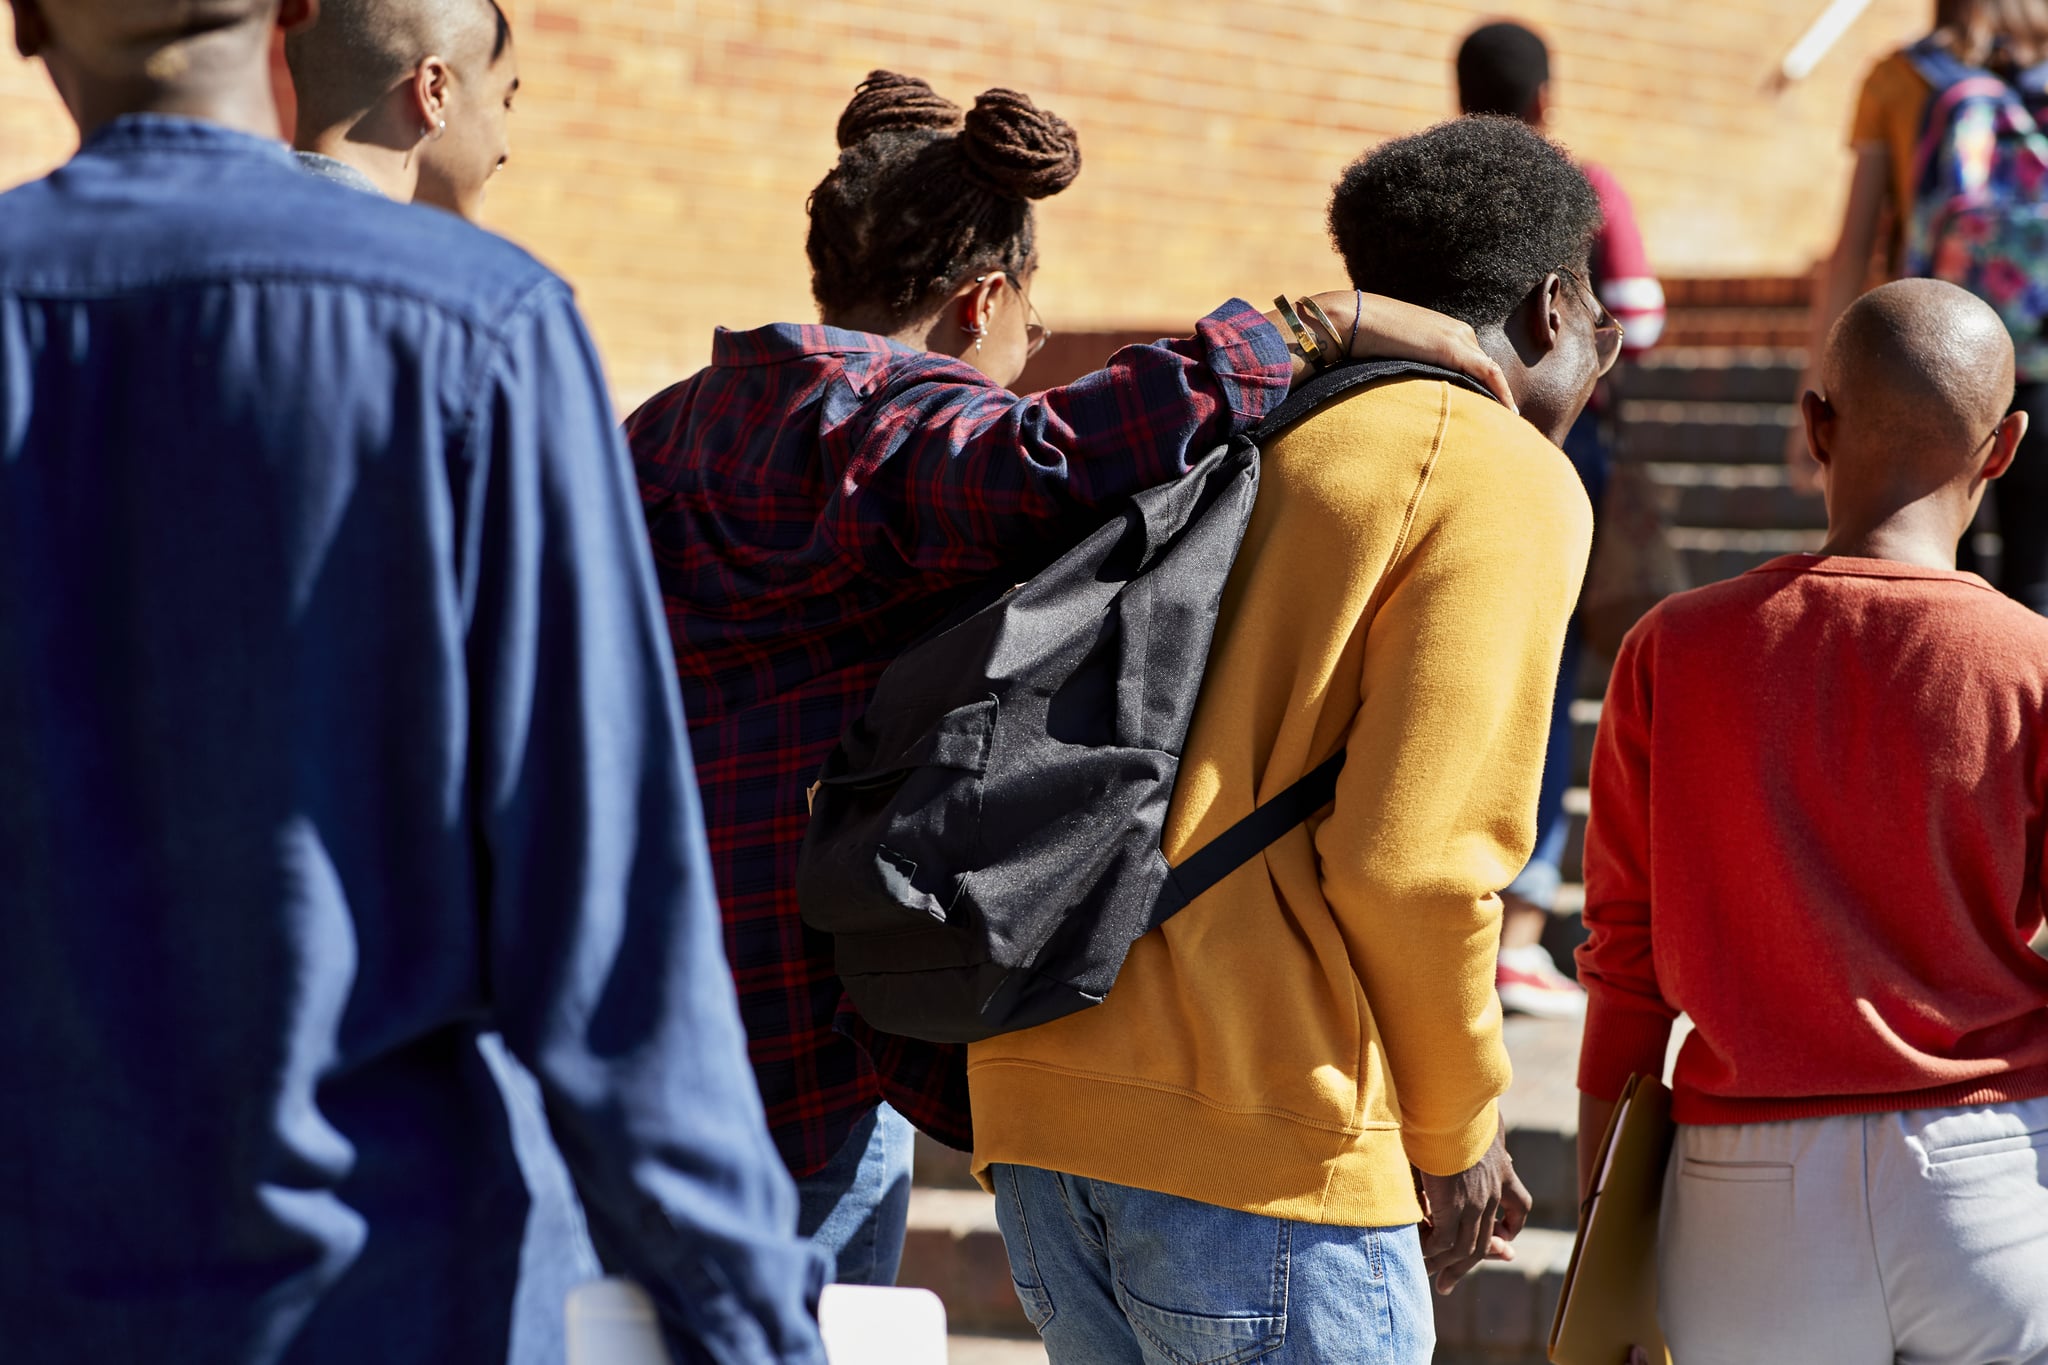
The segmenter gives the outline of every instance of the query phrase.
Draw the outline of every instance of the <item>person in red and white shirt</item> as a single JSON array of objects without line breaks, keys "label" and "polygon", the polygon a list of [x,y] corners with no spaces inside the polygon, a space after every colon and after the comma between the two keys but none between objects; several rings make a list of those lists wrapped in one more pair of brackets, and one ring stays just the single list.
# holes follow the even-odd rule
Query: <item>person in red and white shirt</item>
[{"label": "person in red and white shirt", "polygon": [[[1586,996],[1560,971],[1539,940],[1559,897],[1562,861],[1570,827],[1563,800],[1572,776],[1572,726],[1569,713],[1580,668],[1583,635],[1576,619],[1566,635],[1538,804],[1538,842],[1527,866],[1503,893],[1505,908],[1497,988],[1506,1010],[1548,1017],[1583,1017]],[[1664,329],[1664,291],[1651,269],[1630,201],[1615,177],[1599,165],[1583,162],[1578,164],[1600,201],[1604,221],[1592,245],[1590,282],[1600,300],[1624,329],[1622,363],[1655,344]],[[1550,54],[1541,36],[1516,22],[1493,22],[1475,29],[1461,44],[1455,63],[1463,112],[1516,118],[1542,131],[1550,108]],[[1598,514],[1607,477],[1612,403],[1604,382],[1564,444]]]}]

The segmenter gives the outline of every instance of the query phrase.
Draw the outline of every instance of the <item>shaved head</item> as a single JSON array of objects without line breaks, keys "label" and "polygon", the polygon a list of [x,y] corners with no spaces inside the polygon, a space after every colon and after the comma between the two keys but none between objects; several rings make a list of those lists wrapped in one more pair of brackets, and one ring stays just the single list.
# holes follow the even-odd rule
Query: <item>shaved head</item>
[{"label": "shaved head", "polygon": [[1988,483],[2008,470],[2027,429],[2027,414],[2010,411],[2015,391],[2015,355],[2010,333],[1998,313],[1971,293],[1942,281],[1910,278],[1863,294],[1841,317],[1829,334],[1820,370],[1825,393],[1808,392],[1801,401],[1810,449],[1821,467],[1830,527],[1823,553],[1905,561],[1953,569],[1957,542],[1970,524]]},{"label": "shaved head", "polygon": [[300,103],[302,127],[307,119],[322,127],[345,121],[371,108],[395,86],[410,77],[425,58],[438,55],[459,67],[487,68],[503,50],[510,30],[495,0],[324,0],[316,23],[287,39],[286,54]]},{"label": "shaved head", "polygon": [[1909,278],[1866,293],[1845,312],[1829,335],[1821,375],[1830,404],[1859,430],[1858,452],[1894,461],[1945,462],[1958,469],[1980,450],[2013,402],[2016,362],[2010,336],[1998,313],[1971,293],[1943,281]]}]

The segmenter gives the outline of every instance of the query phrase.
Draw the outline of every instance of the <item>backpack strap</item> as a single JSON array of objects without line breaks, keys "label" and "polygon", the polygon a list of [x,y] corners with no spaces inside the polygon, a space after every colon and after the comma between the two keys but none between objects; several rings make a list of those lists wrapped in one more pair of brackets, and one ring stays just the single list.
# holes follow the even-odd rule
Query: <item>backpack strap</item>
[{"label": "backpack strap", "polygon": [[1342,749],[1269,801],[1261,805],[1172,869],[1156,905],[1150,925],[1154,928],[1261,853],[1334,799],[1338,779],[1346,759]]},{"label": "backpack strap", "polygon": [[1921,135],[1914,154],[1912,182],[1918,192],[1924,190],[1932,167],[1957,106],[1967,99],[1982,98],[2012,102],[2024,110],[2026,103],[2020,92],[1992,72],[1968,66],[1931,37],[1907,49],[1905,55],[1934,91],[1923,120]]},{"label": "backpack strap", "polygon": [[1970,66],[1950,51],[1947,46],[1931,35],[1905,49],[1903,54],[1918,72],[1938,94],[1964,81],[1974,78],[1999,79],[1988,70]]},{"label": "backpack strap", "polygon": [[1469,375],[1421,362],[1389,359],[1374,359],[1336,364],[1296,386],[1285,400],[1248,434],[1255,442],[1269,441],[1290,425],[1337,398],[1366,385],[1397,378],[1425,378],[1453,382],[1493,399],[1491,391]]}]

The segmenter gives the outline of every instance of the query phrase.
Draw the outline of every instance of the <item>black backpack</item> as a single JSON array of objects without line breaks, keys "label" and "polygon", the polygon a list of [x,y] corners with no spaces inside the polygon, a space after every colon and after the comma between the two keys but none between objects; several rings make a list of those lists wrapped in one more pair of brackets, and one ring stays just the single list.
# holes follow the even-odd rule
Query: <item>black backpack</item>
[{"label": "black backpack", "polygon": [[1463,375],[1408,362],[1371,361],[1333,368],[1300,387],[1257,429],[1208,454],[1183,480],[1137,494],[1115,516],[1033,578],[912,645],[883,672],[863,716],[850,727],[820,773],[797,871],[803,922],[834,937],[836,969],[858,1013],[878,1031],[938,1042],[970,1042],[1033,1026],[1102,1002],[1133,943],[1333,799],[1342,751],[1173,868],[1161,853],[1162,833],[1226,581],[1255,503],[1260,443],[1339,395],[1388,378],[1429,377],[1486,391]]}]

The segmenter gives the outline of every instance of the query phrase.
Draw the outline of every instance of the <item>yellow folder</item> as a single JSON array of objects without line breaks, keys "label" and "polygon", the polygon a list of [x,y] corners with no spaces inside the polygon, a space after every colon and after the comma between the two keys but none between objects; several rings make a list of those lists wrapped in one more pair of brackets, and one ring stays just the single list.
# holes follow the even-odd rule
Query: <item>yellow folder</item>
[{"label": "yellow folder", "polygon": [[1638,1075],[1629,1080],[1602,1141],[1592,1193],[1581,1212],[1580,1226],[1550,1334],[1547,1357],[1557,1365],[1625,1365],[1631,1346],[1642,1346],[1652,1362],[1671,1363],[1657,1317],[1657,1246],[1659,1210],[1673,1134],[1670,1091],[1656,1079]]}]

